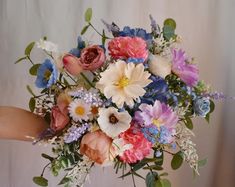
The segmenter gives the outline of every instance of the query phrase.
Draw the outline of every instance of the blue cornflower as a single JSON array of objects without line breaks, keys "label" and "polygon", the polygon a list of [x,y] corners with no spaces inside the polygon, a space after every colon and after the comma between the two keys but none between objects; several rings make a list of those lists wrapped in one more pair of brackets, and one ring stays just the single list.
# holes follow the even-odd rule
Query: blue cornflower
[{"label": "blue cornflower", "polygon": [[70,143],[74,141],[76,141],[87,131],[90,126],[88,123],[83,124],[81,127],[79,127],[73,126],[68,129],[68,134],[65,135],[64,139],[65,143]]},{"label": "blue cornflower", "polygon": [[38,88],[48,88],[57,82],[57,77],[58,73],[56,67],[54,63],[52,63],[50,59],[46,59],[43,64],[42,63],[38,69],[37,73],[37,77],[35,83]]},{"label": "blue cornflower", "polygon": [[138,28],[132,29],[128,26],[125,26],[122,31],[119,32],[119,36],[126,36],[133,37],[135,36],[140,37],[145,40],[148,41],[148,40],[152,40],[152,36],[149,32],[148,34],[147,31],[141,28]]},{"label": "blue cornflower", "polygon": [[194,111],[196,114],[197,115],[202,117],[206,117],[206,116],[210,111],[210,100],[208,98],[204,97],[198,97],[200,98],[196,98],[193,103],[193,107]]},{"label": "blue cornflower", "polygon": [[169,94],[168,91],[168,86],[166,82],[163,78],[157,76],[153,76],[153,75],[149,78],[153,81],[146,87],[146,91],[147,90],[145,94],[141,99],[142,104],[143,103],[152,104],[157,100],[158,100],[165,103],[167,102],[167,98]]},{"label": "blue cornflower", "polygon": [[77,41],[77,48],[74,48],[69,51],[69,53],[79,58],[81,54],[81,51],[84,47],[85,49],[85,43],[80,36],[78,36]]}]

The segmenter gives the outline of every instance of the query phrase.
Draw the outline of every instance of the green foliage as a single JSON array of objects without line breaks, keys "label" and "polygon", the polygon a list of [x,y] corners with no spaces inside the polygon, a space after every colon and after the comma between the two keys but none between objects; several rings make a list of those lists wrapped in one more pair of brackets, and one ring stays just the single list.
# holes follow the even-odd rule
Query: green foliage
[{"label": "green foliage", "polygon": [[171,187],[171,184],[169,180],[167,179],[160,179],[160,180],[162,187]]},{"label": "green foliage", "polygon": [[35,104],[36,104],[34,97],[30,97],[32,98],[29,100],[29,108],[31,112],[33,112],[35,108]]},{"label": "green foliage", "polygon": [[71,180],[71,179],[67,177],[64,177],[59,183],[58,185],[62,185],[67,184],[72,181]]},{"label": "green foliage", "polygon": [[35,64],[30,68],[29,72],[31,75],[36,76],[37,75],[37,71],[41,64]]},{"label": "green foliage", "polygon": [[44,153],[42,153],[41,156],[46,159],[50,160],[51,162],[55,159],[54,158]]},{"label": "green foliage", "polygon": [[32,50],[35,44],[35,42],[32,42],[29,44],[28,45],[25,49],[25,54],[26,56],[30,56]]},{"label": "green foliage", "polygon": [[167,25],[171,26],[173,29],[176,29],[176,23],[174,19],[170,18],[166,19],[164,22],[164,26]]},{"label": "green foliage", "polygon": [[41,186],[45,187],[48,186],[48,180],[42,176],[38,176],[33,178],[33,182],[38,185]]},{"label": "green foliage", "polygon": [[85,34],[90,25],[85,25],[87,26],[84,26],[81,32],[81,35]]},{"label": "green foliage", "polygon": [[105,34],[105,30],[103,28],[102,37],[102,44],[104,47],[105,43],[105,42],[107,38]]},{"label": "green foliage", "polygon": [[149,172],[146,177],[145,183],[146,181],[146,187],[156,187],[156,182],[158,178],[158,173],[156,172]]},{"label": "green foliage", "polygon": [[92,8],[88,8],[85,13],[85,20],[86,22],[90,22],[92,17]]},{"label": "green foliage", "polygon": [[20,62],[22,62],[22,61],[27,59],[27,56],[23,57],[22,57],[18,59],[15,63],[16,64]]},{"label": "green foliage", "polygon": [[210,101],[210,111],[206,116],[205,118],[208,123],[210,122],[210,114],[214,111],[215,107],[215,105],[213,101],[211,99]]},{"label": "green foliage", "polygon": [[172,37],[173,39],[176,38],[175,30],[176,28],[176,23],[173,19],[169,18],[164,21],[163,32],[163,36],[168,42]]},{"label": "green foliage", "polygon": [[36,96],[33,92],[30,86],[28,84],[26,87],[28,91],[31,95],[35,97]]},{"label": "green foliage", "polygon": [[201,167],[205,166],[207,163],[207,158],[204,159],[199,161],[198,162],[198,166]]},{"label": "green foliage", "polygon": [[180,168],[181,164],[182,166],[183,160],[182,154],[183,153],[179,152],[175,154],[172,159],[171,164],[172,169],[176,170],[176,169]]},{"label": "green foliage", "polygon": [[193,129],[193,123],[190,117],[186,116],[184,122],[187,128],[191,130]]}]

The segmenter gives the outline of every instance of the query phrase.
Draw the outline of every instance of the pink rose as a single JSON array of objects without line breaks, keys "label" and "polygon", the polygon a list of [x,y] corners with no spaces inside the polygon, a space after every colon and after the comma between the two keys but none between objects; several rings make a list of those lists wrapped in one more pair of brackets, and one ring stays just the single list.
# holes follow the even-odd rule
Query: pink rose
[{"label": "pink rose", "polygon": [[101,67],[104,63],[106,58],[105,57],[104,50],[100,47],[97,45],[93,45],[85,48],[81,51],[81,55],[79,63],[81,67],[85,70],[88,70],[93,71]]},{"label": "pink rose", "polygon": [[95,162],[99,164],[103,164],[113,159],[112,149],[112,139],[100,130],[97,131],[91,132],[90,132],[83,136],[80,146],[80,153],[83,155],[85,155]]},{"label": "pink rose", "polygon": [[51,116],[51,122],[50,126],[52,130],[57,131],[59,131],[63,129],[69,122],[69,117],[62,112],[61,111],[58,106],[54,106],[52,109]]},{"label": "pink rose", "polygon": [[115,37],[115,38],[111,40],[108,44],[108,48],[110,52],[110,55],[115,59],[121,59],[126,60],[129,58],[134,58],[146,60],[148,56],[147,44],[146,43],[142,38],[138,37]]},{"label": "pink rose", "polygon": [[66,71],[70,73],[70,74],[75,76],[79,74],[82,70],[82,68],[79,63],[80,59],[70,54],[66,54],[62,59],[63,65]]}]

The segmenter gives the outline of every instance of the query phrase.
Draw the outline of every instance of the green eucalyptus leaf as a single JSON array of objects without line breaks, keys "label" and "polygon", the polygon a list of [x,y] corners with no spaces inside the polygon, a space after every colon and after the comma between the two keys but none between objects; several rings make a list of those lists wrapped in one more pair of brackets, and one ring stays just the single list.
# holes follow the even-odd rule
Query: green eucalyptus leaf
[{"label": "green eucalyptus leaf", "polygon": [[162,185],[162,187],[171,187],[171,184],[169,180],[167,179],[160,179],[160,181]]},{"label": "green eucalyptus leaf", "polygon": [[66,177],[64,177],[59,183],[58,185],[62,185],[70,182],[72,180],[70,178]]},{"label": "green eucalyptus leaf", "polygon": [[185,117],[185,124],[188,129],[192,130],[193,128],[193,123],[190,117]]},{"label": "green eucalyptus leaf", "polygon": [[48,180],[45,178],[41,176],[36,176],[38,177],[33,177],[33,182],[38,185],[40,186],[44,186],[44,187],[48,186]]},{"label": "green eucalyptus leaf", "polygon": [[156,187],[163,187],[163,184],[162,186],[161,180],[157,180],[155,186]]},{"label": "green eucalyptus leaf", "polygon": [[92,8],[88,8],[85,13],[85,20],[86,22],[90,22],[92,17]]},{"label": "green eucalyptus leaf", "polygon": [[37,72],[38,68],[42,65],[40,64],[35,64],[30,68],[29,72],[31,75],[36,76],[37,74]]},{"label": "green eucalyptus leaf", "polygon": [[27,57],[27,56],[23,57],[22,57],[18,59],[15,63],[16,64],[28,58]]},{"label": "green eucalyptus leaf", "polygon": [[152,166],[143,167],[143,169],[146,169],[151,170],[149,169],[156,170],[163,170],[163,167],[162,167],[158,165],[150,165]]},{"label": "green eucalyptus leaf", "polygon": [[171,38],[175,38],[176,37],[174,28],[172,26],[168,25],[164,25],[163,30],[163,36],[168,42]]},{"label": "green eucalyptus leaf", "polygon": [[201,167],[205,166],[207,163],[207,158],[204,159],[199,161],[198,162],[198,166]]},{"label": "green eucalyptus leaf", "polygon": [[91,25],[88,25],[84,26],[81,32],[81,35],[85,34],[85,33],[89,27]]},{"label": "green eucalyptus leaf", "polygon": [[144,166],[146,165],[146,163],[141,161],[139,162],[133,166],[133,170],[136,171],[140,169]]},{"label": "green eucalyptus leaf", "polygon": [[174,19],[170,18],[169,18],[164,21],[164,25],[168,25],[171,26],[175,31],[176,27],[176,23]]},{"label": "green eucalyptus leaf", "polygon": [[210,113],[212,113],[214,111],[215,107],[215,105],[213,101],[211,99],[210,101]]},{"label": "green eucalyptus leaf", "polygon": [[35,42],[31,42],[30,45],[29,43],[25,50],[25,54],[26,56],[30,56],[32,50],[35,44]]},{"label": "green eucalyptus leaf", "polygon": [[210,122],[210,113],[208,113],[205,118],[208,123]]},{"label": "green eucalyptus leaf", "polygon": [[51,162],[55,159],[54,158],[44,153],[42,153],[41,156],[46,159],[50,160]]},{"label": "green eucalyptus leaf", "polygon": [[172,169],[176,170],[177,169],[181,167],[179,166],[181,166],[183,162],[183,158],[181,154],[183,153],[179,152],[175,154],[172,159],[171,164]]},{"label": "green eucalyptus leaf", "polygon": [[33,92],[30,86],[28,84],[26,87],[28,91],[32,96],[36,96]]},{"label": "green eucalyptus leaf", "polygon": [[146,185],[146,187],[156,187],[156,182],[158,177],[158,173],[156,172],[149,172],[146,177],[145,181]]},{"label": "green eucalyptus leaf", "polygon": [[168,173],[164,172],[165,173],[161,173],[159,176],[159,177],[164,176],[168,176]]},{"label": "green eucalyptus leaf", "polygon": [[29,108],[31,112],[33,112],[35,108],[35,104],[36,104],[35,100],[32,96],[29,102]]}]

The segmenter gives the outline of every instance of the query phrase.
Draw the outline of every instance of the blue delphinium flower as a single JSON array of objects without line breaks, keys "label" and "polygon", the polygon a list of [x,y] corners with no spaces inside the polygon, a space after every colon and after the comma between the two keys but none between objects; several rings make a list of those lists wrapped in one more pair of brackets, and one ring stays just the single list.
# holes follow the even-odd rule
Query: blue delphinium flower
[{"label": "blue delphinium flower", "polygon": [[149,78],[153,81],[146,87],[146,91],[147,90],[145,94],[141,99],[142,104],[143,103],[152,104],[156,101],[154,100],[158,100],[165,103],[167,102],[167,98],[169,93],[168,92],[168,86],[166,82],[163,78],[157,76],[153,76],[153,75]]},{"label": "blue delphinium flower", "polygon": [[76,141],[87,131],[90,126],[88,123],[83,124],[81,127],[77,127],[73,126],[68,129],[68,134],[65,135],[64,139],[65,143],[70,143],[74,141]]},{"label": "blue delphinium flower", "polygon": [[77,48],[74,48],[69,51],[69,53],[79,58],[81,54],[81,51],[84,47],[85,49],[85,43],[80,36],[78,36],[77,41]]},{"label": "blue delphinium flower", "polygon": [[130,62],[135,64],[142,63],[145,61],[143,58],[128,58],[127,61],[129,64]]},{"label": "blue delphinium flower", "polygon": [[148,41],[148,40],[152,40],[152,36],[151,34],[146,32],[147,31],[141,28],[138,28],[132,29],[128,26],[125,26],[122,31],[119,32],[119,36],[128,36],[132,37],[135,36],[140,37],[145,40]]},{"label": "blue delphinium flower", "polygon": [[42,63],[38,69],[37,73],[37,77],[35,83],[38,88],[48,88],[57,82],[57,77],[58,73],[56,67],[54,63],[52,63],[50,59],[46,59],[43,64]]},{"label": "blue delphinium flower", "polygon": [[210,111],[210,100],[208,98],[204,97],[201,97],[197,98],[194,100],[193,107],[195,114],[202,117],[206,117],[206,116]]},{"label": "blue delphinium flower", "polygon": [[169,129],[164,127],[163,125],[161,128],[160,126],[160,131],[158,139],[158,142],[162,144],[169,144],[171,142],[172,138],[172,133]]},{"label": "blue delphinium flower", "polygon": [[158,128],[155,126],[151,126],[149,127],[145,127],[141,128],[141,132],[144,134],[145,138],[153,144],[155,144],[157,140],[157,136],[159,132]]}]

